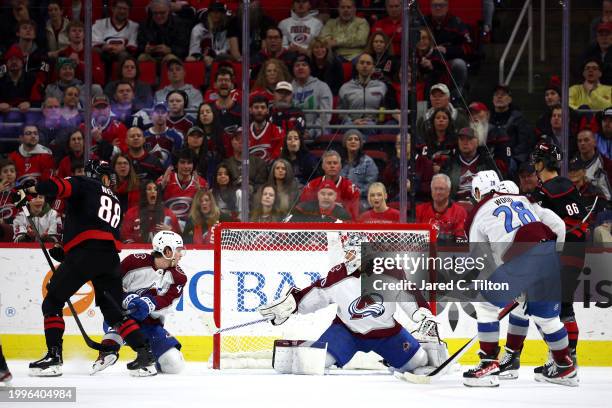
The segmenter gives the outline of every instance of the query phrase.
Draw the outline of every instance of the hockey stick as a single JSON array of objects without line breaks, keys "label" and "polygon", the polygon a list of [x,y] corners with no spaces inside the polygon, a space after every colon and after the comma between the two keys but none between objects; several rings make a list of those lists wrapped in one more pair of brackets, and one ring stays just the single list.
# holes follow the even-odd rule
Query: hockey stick
[{"label": "hockey stick", "polygon": [[260,319],[244,323],[219,329],[213,333],[213,335],[220,334],[220,333],[233,330],[252,325],[269,321],[273,319],[267,318],[263,318],[261,319]]},{"label": "hockey stick", "polygon": [[[95,350],[102,351],[112,351],[114,348],[94,341],[88,336],[84,329],[76,311],[73,306],[69,298],[66,302],[82,335],[87,346]],[[39,232],[31,217],[28,207],[25,204],[22,208],[29,225],[32,229],[43,253],[53,274],[57,273],[52,261]]]},{"label": "hockey stick", "polygon": [[594,201],[589,211],[579,224],[576,225],[570,229],[566,231],[566,234],[571,232],[579,228],[581,228],[586,221],[588,219],[595,208],[596,207],[599,196],[596,196]]},{"label": "hockey stick", "polygon": [[[420,384],[429,384],[433,381],[442,376],[446,371],[445,369],[459,360],[470,348],[479,336],[477,335],[472,338],[451,356],[438,367],[430,373],[426,375],[418,375],[408,372],[401,373],[397,372],[394,372],[395,377],[411,383]],[[501,320],[520,304],[516,301],[504,307],[498,316],[498,321]]]}]

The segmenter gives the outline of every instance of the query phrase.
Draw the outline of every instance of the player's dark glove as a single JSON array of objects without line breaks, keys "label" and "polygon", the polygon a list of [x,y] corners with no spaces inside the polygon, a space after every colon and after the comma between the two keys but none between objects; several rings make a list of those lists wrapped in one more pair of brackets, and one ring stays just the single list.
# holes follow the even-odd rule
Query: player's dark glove
[{"label": "player's dark glove", "polygon": [[55,260],[60,263],[64,261],[65,257],[65,253],[62,247],[60,246],[53,246],[49,251],[50,256]]},{"label": "player's dark glove", "polygon": [[24,204],[25,205],[31,196],[30,194],[26,192],[27,189],[36,185],[35,180],[31,179],[27,179],[18,185],[12,190],[11,195],[11,199],[14,204],[17,208],[21,208]]}]

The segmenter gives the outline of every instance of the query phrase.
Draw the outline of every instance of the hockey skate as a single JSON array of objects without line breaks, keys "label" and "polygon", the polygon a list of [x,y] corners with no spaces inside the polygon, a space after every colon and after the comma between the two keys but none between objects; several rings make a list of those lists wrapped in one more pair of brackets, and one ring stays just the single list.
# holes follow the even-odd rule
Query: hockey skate
[{"label": "hockey skate", "polygon": [[61,349],[57,347],[51,347],[43,358],[29,364],[30,374],[31,376],[42,377],[56,377],[62,375],[61,367],[63,363]]},{"label": "hockey skate", "polygon": [[93,375],[98,372],[103,370],[112,365],[118,360],[119,354],[117,351],[112,351],[106,352],[100,351],[98,358],[93,363],[90,371],[90,375]]},{"label": "hockey skate", "polygon": [[479,353],[480,359],[480,363],[475,367],[463,373],[464,385],[470,387],[495,387],[499,386],[499,374],[500,370],[499,363],[497,359],[497,353],[494,355],[487,355],[480,351]]},{"label": "hockey skate", "polygon": [[153,376],[157,374],[156,364],[156,360],[149,346],[148,345],[141,348],[135,349],[137,355],[135,360],[127,364],[130,375],[138,377]]},{"label": "hockey skate", "polygon": [[520,366],[520,358],[521,350],[515,351],[505,347],[505,352],[500,361],[499,366],[499,378],[503,380],[510,379],[517,379]]},{"label": "hockey skate", "polygon": [[0,369],[0,390],[11,386],[12,375],[8,369]]},{"label": "hockey skate", "polygon": [[551,359],[543,365],[534,369],[535,379],[539,382],[548,382],[567,386],[576,387],[578,386],[579,381],[576,368],[573,363],[570,357],[567,357],[565,364],[560,364]]}]

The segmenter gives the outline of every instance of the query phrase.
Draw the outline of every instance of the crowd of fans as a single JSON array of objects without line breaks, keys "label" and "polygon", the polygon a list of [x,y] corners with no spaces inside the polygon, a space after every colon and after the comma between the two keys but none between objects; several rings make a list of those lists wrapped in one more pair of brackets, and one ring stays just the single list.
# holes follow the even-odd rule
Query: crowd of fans
[{"label": "crowd of fans", "polygon": [[[400,138],[392,128],[399,124],[399,115],[385,112],[399,107],[400,93],[401,1],[338,0],[334,6],[315,0],[292,0],[284,17],[271,18],[258,1],[251,1],[249,44],[242,44],[240,2],[150,0],[146,1],[112,0],[95,9],[92,31],[93,50],[91,66],[85,66],[83,4],[79,1],[50,0],[35,3],[24,0],[10,0],[3,10],[0,43],[0,137],[3,155],[0,160],[0,223],[3,240],[31,241],[35,238],[22,213],[11,205],[8,192],[23,180],[83,174],[85,139],[82,108],[91,105],[91,156],[111,162],[116,173],[115,193],[120,197],[124,218],[122,233],[124,242],[149,242],[155,232],[165,229],[181,233],[188,243],[210,243],[217,222],[239,220],[242,210],[242,109],[249,109],[249,212],[251,221],[398,222],[399,182],[416,198],[416,222],[434,223],[442,240],[465,239],[464,222],[467,214],[472,176],[480,170],[495,170],[502,178],[518,180],[522,192],[528,194],[538,183],[528,156],[540,141],[560,145],[562,116],[560,83],[552,78],[544,94],[544,111],[534,126],[514,103],[510,87],[497,85],[489,101],[472,101],[466,107],[462,92],[469,82],[469,65],[478,58],[477,42],[489,40],[491,22],[481,31],[468,25],[453,13],[461,7],[450,0],[430,0],[431,13],[424,16],[416,49],[418,66],[411,67],[408,82],[416,81],[417,99],[422,102],[414,135],[415,145],[407,148],[415,157],[409,180],[400,181]],[[612,1],[604,0],[602,17],[593,24],[594,43],[583,58],[583,82],[569,88],[571,124],[569,177],[594,209],[589,220],[593,227],[604,225],[597,239],[609,240],[612,157],[612,93],[608,49],[612,42],[612,19],[608,22]],[[45,241],[60,240],[63,202],[40,196],[28,204]],[[241,70],[249,69],[252,90],[247,108],[242,106]],[[86,69],[92,73],[91,100],[83,100]],[[334,132],[325,127],[335,123],[356,128]],[[250,52],[250,67],[242,67],[243,51]],[[9,149],[9,140],[18,140],[19,145]],[[333,108],[349,110],[335,116]],[[384,132],[374,126],[388,124]]]}]

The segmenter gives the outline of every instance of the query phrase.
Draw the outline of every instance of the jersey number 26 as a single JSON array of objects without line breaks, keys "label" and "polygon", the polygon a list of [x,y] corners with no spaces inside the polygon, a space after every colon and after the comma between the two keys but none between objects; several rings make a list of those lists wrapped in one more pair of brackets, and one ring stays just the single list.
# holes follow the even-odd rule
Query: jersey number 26
[{"label": "jersey number 26", "polygon": [[100,195],[100,207],[98,211],[98,217],[104,221],[110,224],[112,228],[117,228],[120,222],[121,218],[121,209],[119,203],[115,202],[109,197],[105,195]]},{"label": "jersey number 26", "polygon": [[[493,215],[497,217],[501,214],[505,215],[504,216],[504,224],[506,232],[509,233],[523,225],[533,222],[537,221],[536,218],[529,209],[525,208],[522,202],[518,201],[513,201],[510,206],[503,205],[498,207],[494,210]],[[513,217],[515,212],[519,220],[520,225],[513,226]]]}]

